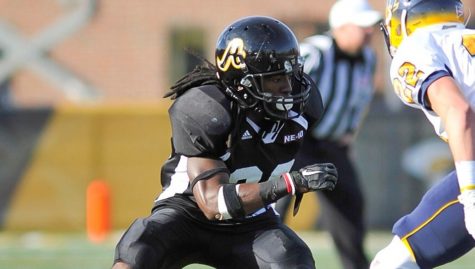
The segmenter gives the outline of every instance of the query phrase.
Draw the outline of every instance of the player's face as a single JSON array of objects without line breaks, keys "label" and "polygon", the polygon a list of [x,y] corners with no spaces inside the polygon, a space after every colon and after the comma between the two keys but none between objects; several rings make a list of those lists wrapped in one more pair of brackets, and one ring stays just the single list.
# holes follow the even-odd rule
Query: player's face
[{"label": "player's face", "polygon": [[276,96],[288,96],[290,95],[292,91],[290,79],[289,75],[286,75],[282,74],[284,75],[279,75],[264,77],[263,80],[263,91],[271,93]]}]

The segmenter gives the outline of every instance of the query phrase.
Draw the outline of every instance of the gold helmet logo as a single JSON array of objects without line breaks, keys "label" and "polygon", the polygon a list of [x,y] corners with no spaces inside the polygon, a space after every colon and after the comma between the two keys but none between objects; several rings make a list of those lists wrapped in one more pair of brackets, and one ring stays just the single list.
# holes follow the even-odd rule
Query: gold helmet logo
[{"label": "gold helmet logo", "polygon": [[245,69],[246,65],[243,60],[246,58],[246,53],[244,50],[244,41],[240,38],[235,38],[229,42],[226,49],[221,57],[217,56],[217,66],[220,70],[224,72],[228,70],[231,65],[235,69]]}]

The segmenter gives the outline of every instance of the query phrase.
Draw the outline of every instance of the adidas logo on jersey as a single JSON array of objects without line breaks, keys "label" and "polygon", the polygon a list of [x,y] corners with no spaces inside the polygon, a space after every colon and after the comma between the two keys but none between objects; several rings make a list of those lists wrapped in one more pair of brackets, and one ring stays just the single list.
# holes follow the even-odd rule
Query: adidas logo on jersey
[{"label": "adidas logo on jersey", "polygon": [[242,136],[241,139],[241,140],[245,140],[252,139],[252,135],[251,134],[247,129]]}]

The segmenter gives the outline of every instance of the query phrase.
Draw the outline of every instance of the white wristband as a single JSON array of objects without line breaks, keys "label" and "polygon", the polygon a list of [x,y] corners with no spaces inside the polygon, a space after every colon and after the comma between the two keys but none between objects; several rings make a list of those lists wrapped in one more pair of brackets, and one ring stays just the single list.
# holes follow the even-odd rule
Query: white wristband
[{"label": "white wristband", "polygon": [[230,219],[232,218],[228,211],[224,197],[223,191],[223,187],[222,185],[219,189],[218,194],[218,211],[220,212],[220,216],[219,220],[223,220]]},{"label": "white wristband", "polygon": [[455,163],[455,164],[458,181],[461,192],[465,190],[471,190],[475,189],[475,161],[459,161]]}]

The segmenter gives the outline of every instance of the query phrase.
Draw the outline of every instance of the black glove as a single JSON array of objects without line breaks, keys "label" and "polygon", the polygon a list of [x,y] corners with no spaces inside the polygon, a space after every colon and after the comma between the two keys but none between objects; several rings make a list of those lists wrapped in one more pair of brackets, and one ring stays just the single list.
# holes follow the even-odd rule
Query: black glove
[{"label": "black glove", "polygon": [[289,173],[294,183],[296,189],[295,193],[303,193],[311,191],[322,190],[333,190],[337,182],[337,178],[338,176],[336,167],[331,163],[316,163],[318,164],[313,164],[300,169],[299,171],[293,171]]},{"label": "black glove", "polygon": [[334,189],[337,181],[337,176],[338,176],[336,167],[331,163],[320,163],[307,166],[303,168],[298,171],[293,171],[289,173],[294,183],[296,190],[295,192],[296,194],[293,211],[293,217],[297,214],[301,202],[303,197],[303,193],[310,191],[323,190],[330,190],[330,191]]},{"label": "black glove", "polygon": [[302,194],[310,191],[323,190],[333,190],[337,181],[337,171],[334,165],[330,163],[320,163],[307,166],[298,171],[294,171],[287,173],[283,173],[279,179],[274,180],[270,180],[260,183],[260,195],[264,205],[272,203],[285,196],[291,194],[296,194],[296,200],[294,210],[294,215],[295,215],[301,200]]}]

